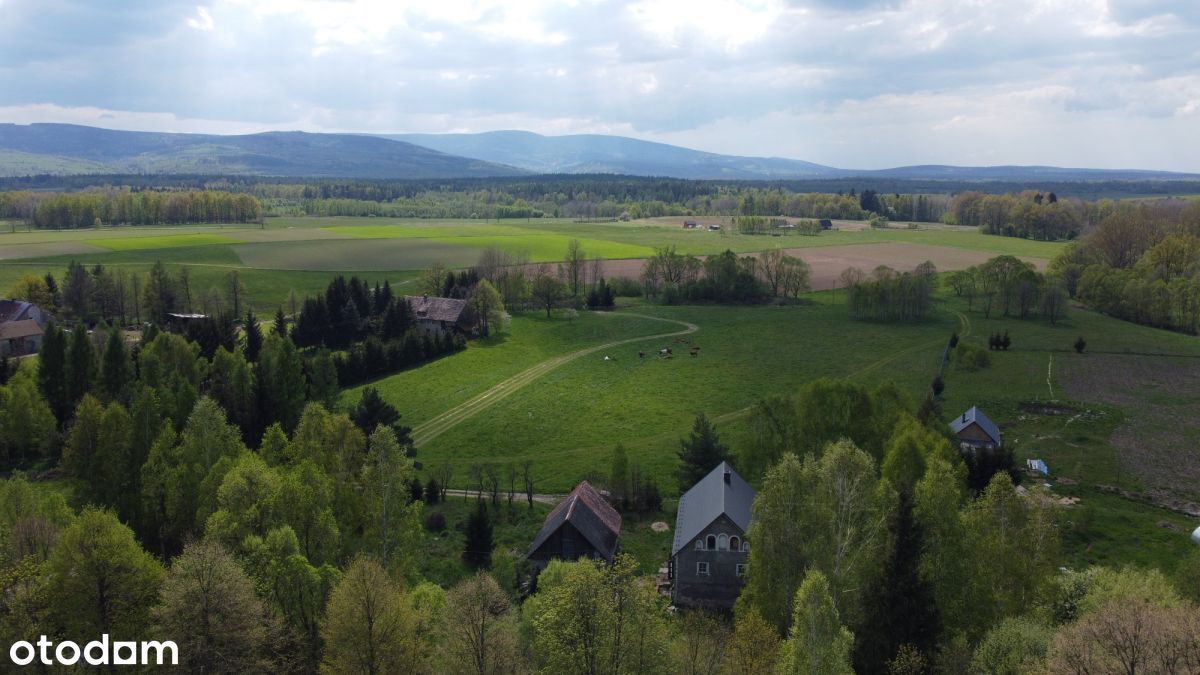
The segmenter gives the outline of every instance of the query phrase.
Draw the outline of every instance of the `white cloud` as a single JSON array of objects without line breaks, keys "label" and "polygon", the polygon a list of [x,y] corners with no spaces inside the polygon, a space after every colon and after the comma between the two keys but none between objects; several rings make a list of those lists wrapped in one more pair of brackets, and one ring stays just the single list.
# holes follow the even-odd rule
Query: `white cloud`
[{"label": "white cloud", "polygon": [[507,0],[199,0],[161,0],[150,6],[70,0],[2,0],[6,20],[0,33],[0,121],[61,121],[158,130],[235,131],[296,128],[314,131],[470,131],[523,128],[544,133],[618,133],[724,152],[789,156],[841,166],[870,167],[931,161],[968,163],[992,160],[1200,169],[1195,129],[1200,95],[1200,3],[1156,0]]},{"label": "white cloud", "polygon": [[208,9],[202,6],[196,8],[196,16],[187,19],[188,26],[195,29],[205,31],[211,31],[214,27],[214,21]]}]

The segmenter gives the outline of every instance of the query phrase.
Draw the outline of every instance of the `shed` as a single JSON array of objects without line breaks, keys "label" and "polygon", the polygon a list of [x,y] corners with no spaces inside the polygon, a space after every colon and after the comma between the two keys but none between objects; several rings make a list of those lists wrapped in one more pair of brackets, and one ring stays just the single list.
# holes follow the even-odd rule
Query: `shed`
[{"label": "shed", "polygon": [[832,230],[832,221],[829,219],[821,219],[819,222],[820,228],[823,230]]},{"label": "shed", "polygon": [[571,561],[586,558],[599,559],[610,563],[616,552],[622,519],[620,515],[587,481],[583,481],[573,489],[571,493],[548,514],[541,529],[531,545],[526,556],[535,572],[541,570],[553,559]]},{"label": "shed", "polygon": [[698,223],[694,220],[688,219],[683,222],[683,229],[694,229],[698,227]]}]

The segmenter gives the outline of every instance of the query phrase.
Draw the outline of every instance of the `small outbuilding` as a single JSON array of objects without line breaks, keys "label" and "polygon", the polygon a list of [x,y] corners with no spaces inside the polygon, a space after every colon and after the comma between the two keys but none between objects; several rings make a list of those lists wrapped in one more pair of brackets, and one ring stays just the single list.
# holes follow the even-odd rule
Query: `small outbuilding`
[{"label": "small outbuilding", "polygon": [[730,611],[743,588],[748,567],[749,543],[746,537],[750,524],[752,507],[756,494],[746,481],[726,462],[722,462],[680,498],[668,574],[672,584],[672,601],[675,605],[718,611]]},{"label": "small outbuilding", "polygon": [[611,562],[616,552],[622,519],[620,515],[587,481],[583,481],[561,502],[548,514],[541,529],[531,545],[526,556],[535,574],[546,567],[551,560],[575,561],[584,558],[596,559]]},{"label": "small outbuilding", "polygon": [[690,219],[683,221],[683,229],[697,229],[698,225],[697,221]]},{"label": "small outbuilding", "polygon": [[821,219],[819,222],[820,228],[823,230],[832,230],[832,221],[829,219]]},{"label": "small outbuilding", "polygon": [[977,407],[973,406],[950,423],[951,430],[958,438],[963,449],[990,450],[1001,448],[1003,444],[1002,435],[997,425],[993,422],[981,411]]}]

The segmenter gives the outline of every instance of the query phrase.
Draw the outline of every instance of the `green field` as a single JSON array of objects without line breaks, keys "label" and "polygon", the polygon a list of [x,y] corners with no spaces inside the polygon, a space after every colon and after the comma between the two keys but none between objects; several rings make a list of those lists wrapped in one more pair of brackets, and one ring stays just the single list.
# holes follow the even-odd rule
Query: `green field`
[{"label": "green field", "polygon": [[[470,344],[466,351],[372,383],[395,405],[422,441],[418,458],[428,466],[452,462],[462,482],[467,467],[479,461],[533,461],[538,492],[565,492],[581,477],[606,473],[613,445],[626,445],[630,459],[672,496],[675,450],[698,412],[707,414],[736,453],[747,435],[747,408],[764,395],[794,391],[818,376],[848,377],[869,386],[892,380],[920,400],[952,331],[981,346],[990,332],[1009,330],[1013,349],[992,354],[992,367],[974,372],[946,371],[945,414],[979,404],[1002,426],[1020,461],[1030,456],[1045,459],[1057,480],[1056,494],[1080,497],[1081,504],[1064,510],[1064,540],[1071,563],[1128,561],[1168,566],[1186,547],[1186,534],[1197,520],[1104,490],[1144,493],[1153,489],[1196,502],[1200,475],[1190,473],[1199,437],[1200,395],[1186,385],[1200,375],[1200,344],[1193,338],[1140,327],[1077,309],[1062,324],[983,317],[947,295],[933,318],[914,326],[850,321],[838,293],[814,293],[801,305],[750,307],[665,307],[624,299],[616,313],[546,317],[536,312],[517,313],[507,332]],[[982,235],[973,229],[933,226],[917,230],[844,229],[815,236],[778,236],[683,230],[669,220],[622,223],[576,223],[564,220],[516,221],[499,225],[474,221],[421,221],[375,218],[273,218],[263,227],[110,228],[60,232],[0,233],[0,289],[8,289],[23,273],[62,275],[71,259],[143,273],[157,260],[173,271],[188,267],[194,293],[226,288],[226,274],[237,269],[250,306],[261,314],[288,307],[289,297],[320,293],[333,273],[352,273],[403,287],[430,263],[469,267],[486,245],[528,254],[533,261],[560,260],[570,239],[579,238],[586,253],[610,259],[647,256],[657,247],[672,245],[691,254],[903,242],[1048,260],[1063,244]],[[630,547],[659,558],[666,539],[631,521],[646,537],[630,536]],[[1088,351],[1080,356],[1069,348],[1078,334],[1088,338]],[[648,338],[690,325],[696,332],[672,338]],[[523,538],[531,523],[513,521],[512,541]],[[1113,385],[1113,372],[1141,383],[1130,387]],[[654,355],[664,345],[676,348],[672,360]],[[357,400],[358,388],[344,393],[343,404]],[[1153,452],[1138,448],[1149,433]],[[690,346],[701,347],[698,357],[687,356]]]},{"label": "green field", "polygon": [[[662,331],[663,325],[631,315],[616,329],[623,311],[696,323],[700,329],[686,338],[702,348],[700,357],[688,357],[685,345],[653,339],[591,354],[557,367],[420,446],[419,457],[428,466],[451,462],[461,477],[472,463],[533,461],[539,492],[566,492],[578,479],[606,473],[612,447],[619,442],[627,447],[631,463],[637,463],[671,495],[675,451],[698,411],[716,420],[719,433],[737,452],[746,435],[746,408],[763,395],[792,391],[819,376],[849,377],[870,387],[890,379],[917,399],[925,392],[950,332],[958,330],[965,340],[984,345],[990,331],[1008,330],[1015,344],[1008,352],[994,352],[991,367],[970,373],[948,368],[944,407],[947,416],[977,404],[1000,424],[1018,459],[1043,458],[1057,481],[1055,494],[1080,497],[1081,504],[1063,509],[1065,548],[1072,564],[1121,561],[1168,566],[1190,545],[1185,534],[1198,523],[1194,518],[1102,491],[1106,485],[1137,493],[1152,488],[1113,445],[1113,437],[1127,428],[1128,412],[1103,402],[1099,396],[1071,398],[1066,390],[1087,389],[1086,372],[1077,366],[1109,357],[1200,360],[1200,346],[1193,338],[1128,324],[1079,309],[1056,327],[1045,322],[981,317],[947,296],[936,318],[918,325],[902,326],[850,321],[831,294],[814,294],[813,304],[788,307],[660,307],[635,304],[607,317],[585,313],[575,321],[519,315],[505,337],[472,345],[466,352],[374,383],[419,431],[432,416],[472,398],[541,360],[621,338]],[[666,343],[679,347],[674,359],[638,358],[637,350],[653,351]],[[1089,336],[1088,352],[1079,356],[1069,346],[1079,333]],[[1037,406],[1070,407],[1071,414],[1048,414]],[[1185,456],[1192,447],[1182,444],[1170,450]]]}]

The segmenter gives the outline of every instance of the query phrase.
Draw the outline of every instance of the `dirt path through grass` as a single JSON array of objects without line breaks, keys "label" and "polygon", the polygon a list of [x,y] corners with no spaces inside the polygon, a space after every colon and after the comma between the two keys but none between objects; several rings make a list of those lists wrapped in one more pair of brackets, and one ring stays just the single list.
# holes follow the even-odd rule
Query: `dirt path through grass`
[{"label": "dirt path through grass", "polygon": [[592,346],[548,359],[521,372],[414,428],[412,435],[414,445],[421,446],[473,416],[495,404],[546,374],[563,365],[580,358],[600,351],[631,343],[689,335],[699,330],[699,326],[693,323],[641,314],[627,313],[613,314],[601,313],[602,316],[633,317],[685,326],[684,330],[645,336],[633,337]]}]

